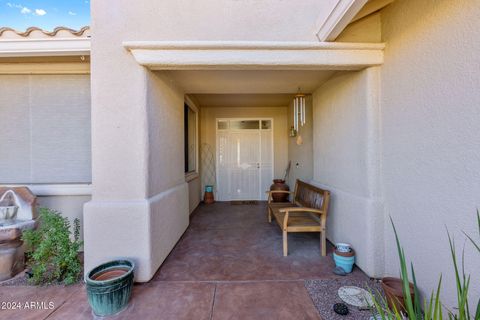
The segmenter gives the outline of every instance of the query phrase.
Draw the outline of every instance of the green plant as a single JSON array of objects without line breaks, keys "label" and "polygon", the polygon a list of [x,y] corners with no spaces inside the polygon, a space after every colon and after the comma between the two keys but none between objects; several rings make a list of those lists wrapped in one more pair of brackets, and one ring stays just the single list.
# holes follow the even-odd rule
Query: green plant
[{"label": "green plant", "polygon": [[26,245],[27,249],[28,265],[32,271],[32,276],[29,280],[36,284],[58,283],[71,284],[78,281],[82,268],[78,255],[78,251],[83,244],[79,239],[80,224],[78,219],[75,219],[73,225],[74,235],[71,241],[70,221],[58,212],[47,208],[41,208],[39,211],[39,218],[40,222],[39,227],[35,230],[29,230],[24,232],[22,238]]},{"label": "green plant", "polygon": [[[464,301],[463,299],[464,304],[463,309],[466,310],[466,313],[469,314],[468,291],[468,286],[470,279],[470,275],[465,285],[465,274],[462,265],[463,286],[459,287],[459,277],[457,271],[457,294],[460,298],[464,296]],[[472,237],[464,232],[466,236],[471,242],[480,254],[480,244],[475,241]],[[475,316],[474,320],[480,320],[480,297],[479,299],[476,308]],[[479,240],[480,238],[480,212],[477,208],[477,223],[479,234]],[[452,255],[454,255],[454,249],[452,249]],[[452,319],[457,319],[456,317]],[[463,265],[463,258],[462,263]]]},{"label": "green plant", "polygon": [[[429,299],[425,299],[423,305],[423,310],[420,303],[418,286],[416,281],[413,263],[409,264],[414,287],[415,299],[412,299],[410,294],[409,277],[404,250],[401,244],[392,218],[390,218],[395,236],[400,264],[402,287],[406,309],[406,314],[395,308],[391,309],[381,294],[371,295],[374,303],[373,309],[375,317],[385,320],[394,320],[411,319],[420,320],[424,319],[431,320],[439,320],[443,319],[442,306],[440,298],[442,279],[441,275],[436,289],[431,292]],[[465,274],[463,266],[463,251],[462,254],[462,266],[461,271],[459,270],[455,246],[455,242],[447,230],[452,261],[454,266],[457,292],[457,313],[447,309],[449,320],[472,320],[469,308],[468,295],[470,284],[470,276]],[[474,320],[480,320],[480,299],[477,304]],[[465,234],[480,253],[480,247],[470,236]],[[479,232],[480,234],[480,213],[477,209],[477,219]]]}]

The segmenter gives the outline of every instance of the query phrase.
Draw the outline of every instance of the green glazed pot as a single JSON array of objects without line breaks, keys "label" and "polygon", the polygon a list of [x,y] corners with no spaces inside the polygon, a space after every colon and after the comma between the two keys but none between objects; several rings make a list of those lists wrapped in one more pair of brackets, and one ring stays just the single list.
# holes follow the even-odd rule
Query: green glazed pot
[{"label": "green glazed pot", "polygon": [[88,301],[95,315],[100,316],[109,316],[120,312],[126,308],[130,297],[133,284],[134,273],[133,272],[135,266],[133,262],[129,260],[115,260],[99,265],[90,271],[85,278]]}]

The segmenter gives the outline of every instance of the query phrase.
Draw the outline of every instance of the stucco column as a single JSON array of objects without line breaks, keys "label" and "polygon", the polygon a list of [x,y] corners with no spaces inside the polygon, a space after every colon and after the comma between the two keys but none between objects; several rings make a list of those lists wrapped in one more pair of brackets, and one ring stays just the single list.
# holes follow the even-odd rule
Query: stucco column
[{"label": "stucco column", "polygon": [[332,192],[327,225],[327,236],[333,242],[347,242],[352,244],[356,252],[356,264],[371,277],[382,277],[384,268],[384,219],[385,215],[381,183],[380,106],[380,67],[371,67],[360,71],[336,75],[315,91],[313,98],[314,102],[313,124],[314,130],[314,183]]},{"label": "stucco column", "polygon": [[93,187],[92,200],[84,206],[85,272],[100,263],[117,258],[130,258],[136,262],[135,281],[149,281],[188,225],[188,192],[183,175],[183,93],[166,85],[164,81],[137,64],[125,50],[106,46],[93,39],[92,44],[92,181]]}]

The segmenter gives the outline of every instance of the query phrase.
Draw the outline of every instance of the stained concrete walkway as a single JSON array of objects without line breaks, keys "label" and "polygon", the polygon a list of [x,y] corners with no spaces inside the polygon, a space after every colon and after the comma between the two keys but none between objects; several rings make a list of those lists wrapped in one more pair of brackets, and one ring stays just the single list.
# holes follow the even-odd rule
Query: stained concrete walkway
[{"label": "stained concrete walkway", "polygon": [[[289,257],[282,257],[282,233],[276,224],[267,222],[265,204],[249,205],[232,205],[228,203],[218,203],[211,205],[200,205],[193,214],[190,226],[160,269],[149,283],[135,285],[129,307],[113,319],[265,319],[321,319],[304,285],[304,279],[329,279],[337,277],[331,273],[334,266],[331,256],[331,245],[328,257],[320,257],[319,234],[289,234]],[[30,287],[0,287],[0,302],[44,302],[46,309],[6,310],[0,304],[0,319],[93,319],[92,314],[87,302],[85,290],[82,284],[68,287],[53,286],[44,288]],[[355,279],[366,279],[365,275],[356,268],[350,278]],[[53,302],[54,308],[48,309],[49,302]]]}]

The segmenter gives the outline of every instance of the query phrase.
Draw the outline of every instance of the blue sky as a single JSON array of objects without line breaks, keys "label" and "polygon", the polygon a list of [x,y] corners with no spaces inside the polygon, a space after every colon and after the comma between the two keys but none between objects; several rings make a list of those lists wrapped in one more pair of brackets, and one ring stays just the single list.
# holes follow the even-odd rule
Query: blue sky
[{"label": "blue sky", "polygon": [[58,26],[62,26],[77,29],[90,24],[90,0],[0,0],[0,27],[9,27],[17,30],[22,31],[31,26],[35,26],[50,31]]}]

